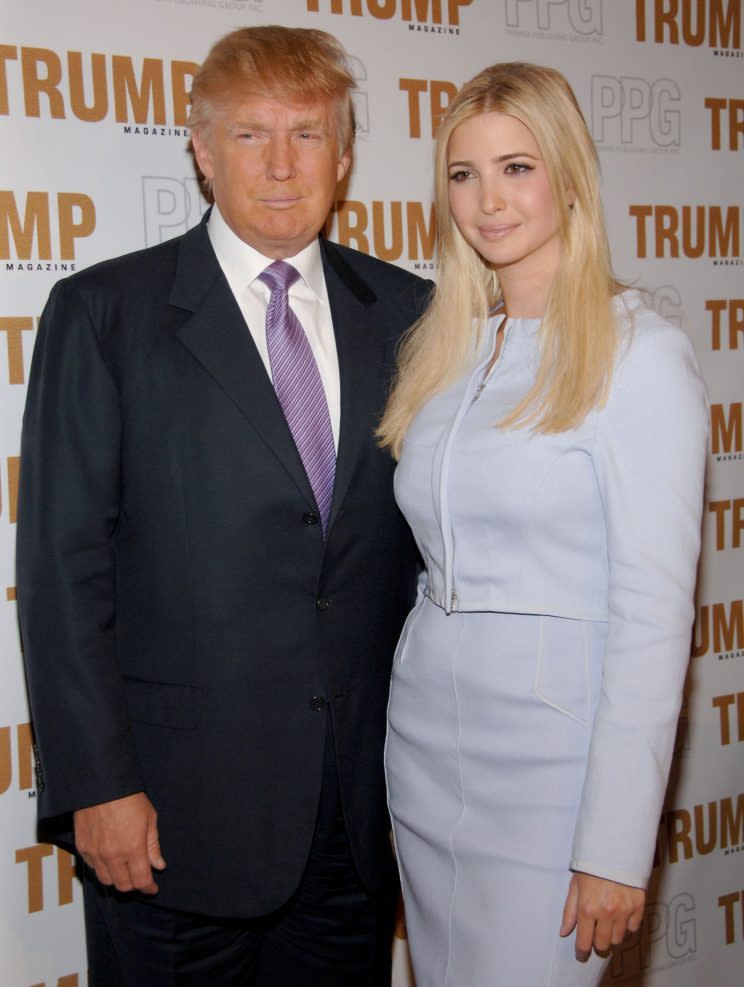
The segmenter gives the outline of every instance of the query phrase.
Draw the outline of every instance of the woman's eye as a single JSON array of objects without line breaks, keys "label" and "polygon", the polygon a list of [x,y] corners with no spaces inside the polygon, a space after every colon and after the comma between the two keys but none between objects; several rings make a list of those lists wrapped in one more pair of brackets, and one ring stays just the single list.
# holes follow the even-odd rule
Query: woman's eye
[{"label": "woman's eye", "polygon": [[468,171],[464,170],[459,170],[449,174],[450,181],[461,183],[465,181],[471,177],[472,173]]},{"label": "woman's eye", "polygon": [[521,162],[512,162],[507,165],[505,172],[508,174],[524,174],[533,170],[532,166]]}]

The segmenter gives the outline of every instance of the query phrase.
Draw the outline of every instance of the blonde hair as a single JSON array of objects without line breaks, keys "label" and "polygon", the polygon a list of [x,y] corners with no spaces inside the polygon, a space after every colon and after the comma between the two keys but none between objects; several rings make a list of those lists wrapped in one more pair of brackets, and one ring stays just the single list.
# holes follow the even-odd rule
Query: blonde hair
[{"label": "blonde hair", "polygon": [[498,275],[466,241],[455,224],[449,205],[448,144],[453,131],[466,120],[494,110],[514,117],[531,130],[544,160],[558,217],[562,256],[540,327],[542,354],[534,386],[497,426],[506,428],[530,426],[543,433],[560,432],[579,425],[590,410],[604,402],[618,342],[610,297],[620,289],[613,276],[600,199],[598,157],[590,134],[568,80],[551,68],[517,62],[493,65],[477,75],[456,94],[441,124],[435,150],[435,204],[440,277],[428,309],[406,336],[399,352],[397,376],[378,432],[379,441],[398,457],[411,420],[423,404],[462,373],[491,311],[503,300]]},{"label": "blonde hair", "polygon": [[189,128],[207,131],[217,111],[248,95],[270,96],[282,101],[304,103],[324,99],[336,100],[340,151],[348,151],[354,139],[355,123],[352,96],[356,84],[349,67],[347,53],[341,44],[330,34],[322,30],[265,25],[235,30],[217,41],[195,75],[192,83]]}]

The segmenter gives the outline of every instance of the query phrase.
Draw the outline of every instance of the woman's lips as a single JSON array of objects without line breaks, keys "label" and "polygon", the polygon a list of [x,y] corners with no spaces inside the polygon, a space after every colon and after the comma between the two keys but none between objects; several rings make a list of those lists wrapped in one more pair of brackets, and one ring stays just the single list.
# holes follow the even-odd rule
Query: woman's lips
[{"label": "woman's lips", "polygon": [[497,240],[507,235],[511,232],[516,229],[518,224],[502,224],[498,225],[479,226],[478,231],[483,238],[491,240]]}]

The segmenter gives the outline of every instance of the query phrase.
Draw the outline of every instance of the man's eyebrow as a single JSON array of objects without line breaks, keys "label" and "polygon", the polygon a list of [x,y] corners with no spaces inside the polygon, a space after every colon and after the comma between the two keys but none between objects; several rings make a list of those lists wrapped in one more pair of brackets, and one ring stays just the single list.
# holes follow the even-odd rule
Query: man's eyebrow
[{"label": "man's eyebrow", "polygon": [[327,129],[327,125],[321,118],[309,118],[297,122],[290,127],[293,132],[305,130],[323,131],[324,133]]},{"label": "man's eyebrow", "polygon": [[247,119],[243,120],[233,121],[229,123],[227,129],[229,133],[233,133],[239,130],[252,130],[265,132],[271,129],[264,123]]},{"label": "man's eyebrow", "polygon": [[[238,131],[244,130],[257,131],[263,133],[268,133],[274,129],[269,123],[247,119],[232,121],[228,126],[228,132],[232,134]],[[328,128],[325,122],[319,118],[308,118],[296,122],[287,128],[290,132],[298,132],[308,130],[327,132]]]}]

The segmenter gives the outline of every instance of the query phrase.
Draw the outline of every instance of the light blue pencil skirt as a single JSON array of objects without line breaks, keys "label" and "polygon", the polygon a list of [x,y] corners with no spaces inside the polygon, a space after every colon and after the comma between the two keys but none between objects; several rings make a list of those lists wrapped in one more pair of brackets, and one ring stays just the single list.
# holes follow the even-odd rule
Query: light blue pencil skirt
[{"label": "light blue pencil skirt", "polygon": [[558,936],[570,875],[568,864],[585,769],[592,722],[600,685],[607,624],[534,615],[495,613],[449,614],[425,598],[409,616],[396,653],[390,697],[386,757],[389,802],[402,881],[409,940],[417,987],[587,987],[598,984],[606,962],[594,954],[584,965],[574,958],[574,934],[563,940]]}]

